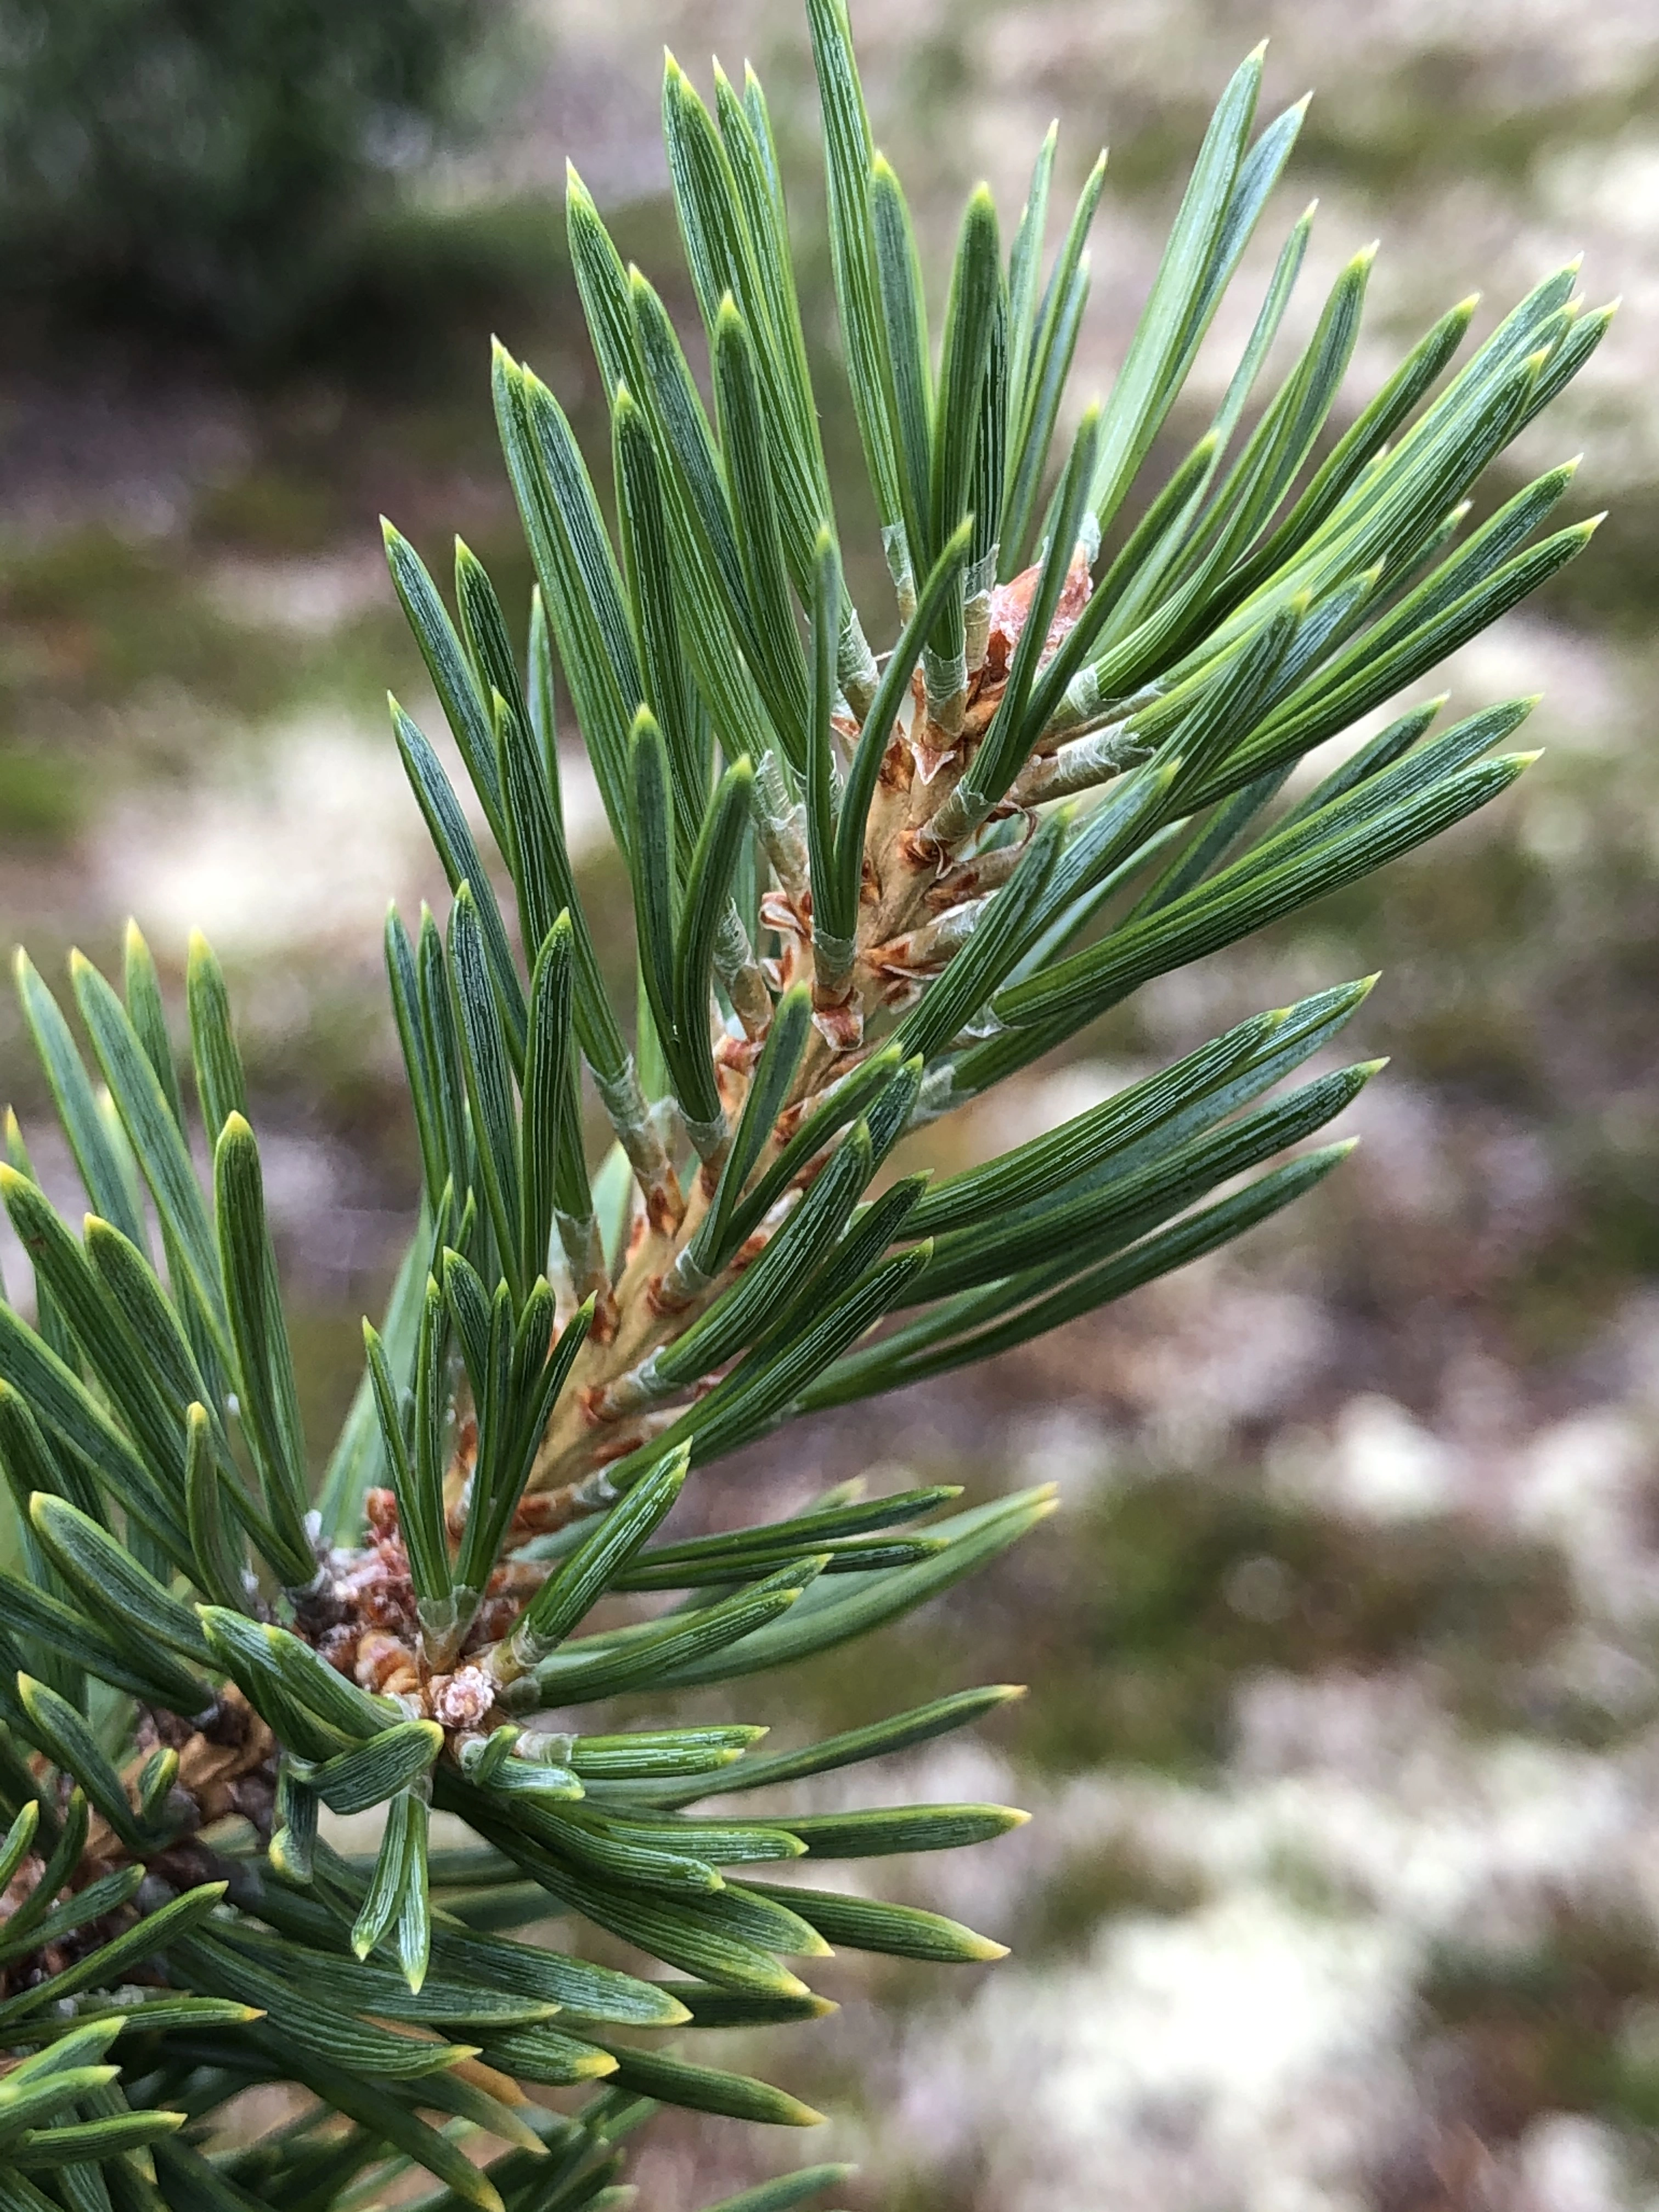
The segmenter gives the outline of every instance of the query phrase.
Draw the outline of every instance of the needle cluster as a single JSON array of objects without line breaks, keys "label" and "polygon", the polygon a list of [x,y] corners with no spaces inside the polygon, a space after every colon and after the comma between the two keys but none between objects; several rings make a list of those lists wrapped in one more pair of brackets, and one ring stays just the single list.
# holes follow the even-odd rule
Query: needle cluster
[{"label": "needle cluster", "polygon": [[[621,2140],[659,2102],[786,2125],[817,2118],[781,2088],[706,2062],[704,2032],[789,2022],[823,2009],[805,1978],[831,1947],[965,1964],[1000,1947],[940,1917],[779,1869],[985,1842],[1024,1817],[991,1804],[780,1811],[778,1790],[970,1724],[1013,1692],[970,1689],[801,1748],[766,1749],[748,1718],[673,1724],[672,1693],[714,1685],[775,1711],[779,1669],[899,1617],[1000,1553],[1049,1509],[1042,1491],[962,1508],[952,1488],[830,1492],[790,1516],[710,1534],[678,1507],[698,1468],[797,1417],[954,1370],[1057,1327],[1240,1235],[1321,1180],[1347,1147],[1317,1139],[1376,1064],[1309,1073],[1366,996],[1361,980],[1257,1014],[1057,1127],[943,1180],[895,1165],[902,1139],[1053,1053],[1150,980],[1214,953],[1438,834],[1504,791],[1530,757],[1503,750],[1529,702],[1498,704],[1440,728],[1440,700],[1407,705],[1310,774],[1306,757],[1400,695],[1579,551],[1589,526],[1545,532],[1570,466],[1486,501],[1477,487],[1601,336],[1567,270],[1546,279],[1457,367],[1474,303],[1450,307],[1363,407],[1340,406],[1372,257],[1346,265],[1289,363],[1269,377],[1312,218],[1291,225],[1214,419],[1170,466],[1165,443],[1195,356],[1297,139],[1301,106],[1256,128],[1261,55],[1245,60],[1215,110],[1148,301],[1103,404],[1067,404],[1103,155],[1050,255],[1051,132],[1006,252],[988,192],[969,198],[936,332],[900,183],[872,142],[842,0],[808,0],[823,111],[839,339],[893,588],[884,609],[855,606],[842,565],[765,97],[716,73],[712,109],[670,60],[663,107],[674,205],[707,342],[711,409],[664,303],[570,179],[569,247],[611,420],[605,500],[552,391],[498,347],[494,407],[538,581],[522,655],[483,566],[458,544],[453,611],[411,545],[388,525],[390,567],[477,805],[395,701],[393,736],[453,895],[446,918],[388,919],[385,957],[423,1170],[418,1221],[345,1426],[320,1465],[305,1433],[228,991],[210,948],[191,948],[187,1101],[155,963],[135,927],[118,987],[77,955],[70,980],[81,1031],[21,955],[21,1000],[90,1209],[77,1232],[43,1195],[15,1120],[0,1193],[34,1272],[34,1321],[0,1305],[0,1450],[23,1561],[0,1582],[0,2207],[6,2212],[348,2212],[425,2168],[428,2212],[571,2212],[617,2203]],[[617,1005],[564,833],[556,697],[574,717],[633,892],[636,988]],[[228,2100],[270,2082],[307,2093],[289,2126],[216,2148]],[[631,1969],[514,1933],[553,1917],[621,1942]],[[821,2166],[735,2201],[779,2212],[839,2178]],[[380,1810],[379,1844],[354,1856],[329,1819]],[[591,2087],[557,2114],[530,2089]]]}]

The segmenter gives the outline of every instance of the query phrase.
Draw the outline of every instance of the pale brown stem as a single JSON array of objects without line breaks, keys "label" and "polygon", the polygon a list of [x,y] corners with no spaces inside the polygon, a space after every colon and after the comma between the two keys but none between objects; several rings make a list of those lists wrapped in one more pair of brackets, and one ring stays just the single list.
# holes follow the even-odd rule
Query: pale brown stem
[{"label": "pale brown stem", "polygon": [[[978,672],[950,730],[929,717],[922,675],[916,672],[907,714],[893,729],[870,811],[860,907],[849,958],[838,945],[823,962],[815,958],[799,824],[780,792],[767,788],[762,821],[783,887],[767,895],[768,919],[784,938],[776,980],[812,975],[815,1018],[783,1115],[758,1164],[763,1173],[799,1124],[801,1109],[860,1059],[872,1022],[947,958],[963,929],[962,905],[1005,881],[1018,848],[945,867],[927,842],[927,825],[954,789],[994,711],[1005,677],[1001,669]],[[678,1262],[686,1252],[713,1195],[714,1176],[698,1173],[687,1194],[672,1186],[680,1209],[661,1201],[661,1175],[614,1293],[615,1328],[591,1332],[551,1419],[530,1478],[529,1492],[573,1500],[583,1477],[661,1428],[678,1409],[656,1409],[630,1379],[651,1354],[682,1334],[730,1280],[734,1267],[707,1282]],[[753,1061],[742,1043],[722,1038],[719,1056],[728,1119],[734,1127]],[[930,778],[918,772],[919,757],[933,767]],[[751,1036],[750,1013],[738,1010]]]}]

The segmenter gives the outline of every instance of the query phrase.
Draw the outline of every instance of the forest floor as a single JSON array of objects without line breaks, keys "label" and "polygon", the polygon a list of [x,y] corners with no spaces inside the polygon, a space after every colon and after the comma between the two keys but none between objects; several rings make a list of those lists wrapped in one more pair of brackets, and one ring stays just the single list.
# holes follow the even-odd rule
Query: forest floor
[{"label": "forest floor", "polygon": [[[1363,398],[1438,311],[1480,283],[1482,328],[1542,273],[1583,248],[1589,296],[1626,295],[1602,355],[1511,459],[1524,476],[1585,447],[1571,512],[1614,511],[1585,561],[1450,665],[1455,710],[1533,690],[1544,760],[1503,804],[1424,854],[1208,966],[1155,984],[1075,1048],[930,1142],[941,1165],[1047,1127],[1240,1016],[1333,980],[1384,971],[1345,1042],[1392,1060],[1348,1117],[1361,1150],[1310,1201],[1233,1250],[979,1373],[805,1426],[708,1476],[700,1508],[713,1522],[838,1481],[1059,1482],[1064,1510],[1010,1559],[872,1649],[801,1670],[775,1737],[971,1680],[1031,1684],[994,1727],[875,1775],[892,1797],[1009,1798],[1036,1819],[978,1853],[883,1866],[884,1887],[958,1914],[1013,1945],[1001,1966],[957,1973],[837,1961],[825,1972],[839,2014],[768,2051],[768,2070],[842,2116],[811,2154],[859,2158],[858,2212],[1620,2212],[1659,2203],[1659,766],[1653,734],[1659,541],[1659,18],[1640,0],[1568,14],[1552,0],[1043,2],[891,0],[860,19],[877,134],[898,161],[936,265],[963,191],[984,173],[1010,213],[1048,116],[1060,115],[1063,180],[1113,141],[1076,393],[1110,378],[1212,98],[1264,28],[1275,105],[1319,87],[1279,222],[1320,194],[1301,327],[1353,248],[1383,237],[1352,389]],[[0,932],[53,974],[72,942],[106,962],[131,911],[175,981],[195,923],[232,973],[316,1438],[354,1385],[359,1314],[378,1305],[412,1199],[416,1166],[379,975],[381,914],[440,890],[385,729],[388,682],[430,730],[438,715],[386,586],[374,518],[385,508],[438,568],[459,529],[519,606],[529,586],[489,420],[486,338],[497,327],[593,432],[597,391],[561,241],[566,151],[678,307],[655,133],[655,43],[760,66],[784,131],[812,345],[833,386],[804,33],[793,10],[731,0],[543,0],[522,107],[489,147],[452,157],[382,228],[351,289],[291,360],[250,371],[151,331],[107,332],[65,359],[52,319],[16,323],[0,348]],[[636,2177],[665,2212],[761,2172],[798,2146],[666,2118]],[[632,953],[598,805],[571,750],[567,782],[587,891],[621,980]],[[1208,411],[1258,292],[1267,225],[1170,434],[1173,455]],[[0,1008],[0,1066],[49,1184],[68,1190],[15,1013]],[[874,604],[880,563],[854,492],[842,510],[854,581]],[[855,441],[833,392],[825,430],[841,480]]]}]

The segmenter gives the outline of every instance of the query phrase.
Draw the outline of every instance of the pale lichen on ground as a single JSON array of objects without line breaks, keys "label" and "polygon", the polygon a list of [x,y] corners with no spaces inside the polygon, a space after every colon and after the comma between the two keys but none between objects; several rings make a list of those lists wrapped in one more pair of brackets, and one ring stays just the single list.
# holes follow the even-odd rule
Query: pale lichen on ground
[{"label": "pale lichen on ground", "polygon": [[[891,0],[857,10],[877,134],[902,152],[935,247],[979,173],[1015,208],[1035,136],[1059,112],[1066,179],[1113,141],[1078,392],[1108,380],[1144,290],[1194,129],[1230,64],[1266,30],[1273,92],[1318,91],[1285,215],[1321,195],[1307,292],[1374,233],[1384,240],[1353,384],[1365,392],[1432,317],[1477,280],[1500,301],[1581,246],[1596,290],[1626,295],[1613,339],[1516,455],[1524,468],[1587,447],[1576,504],[1619,503],[1603,545],[1547,606],[1510,618],[1449,667],[1458,702],[1541,689],[1542,771],[1430,863],[1407,866],[1195,976],[1165,978],[1087,1059],[1010,1087],[981,1131],[1000,1146],[1066,1116],[1231,1017],[1382,963],[1365,1036],[1396,1062],[1351,1117],[1363,1149],[1309,1211],[983,1379],[805,1432],[780,1474],[799,1493],[876,1458],[985,1485],[1059,1479],[1067,1517],[996,1582],[883,1660],[926,1669],[935,1632],[987,1680],[1029,1673],[1034,1696],[994,1746],[894,1768],[885,1795],[1014,1798],[1038,1817],[990,1851],[936,1861],[910,1893],[1016,1942],[997,1976],[950,1992],[845,1967],[842,2010],[791,2081],[869,2091],[832,2149],[866,2159],[866,2206],[968,2212],[1634,2212],[1659,2195],[1659,1115],[1652,1089],[1659,785],[1650,740],[1655,649],[1642,623],[1659,574],[1659,23],[1650,0],[1567,10],[1556,0],[991,4]],[[54,399],[13,378],[3,763],[49,759],[76,799],[9,867],[0,906],[96,940],[137,909],[157,945],[201,922],[238,975],[284,1250],[324,1308],[373,1295],[413,1164],[407,1132],[384,1125],[393,1045],[378,1006],[383,902],[435,887],[380,715],[395,617],[368,583],[373,507],[307,507],[348,432],[272,430],[252,403],[214,387],[142,390],[102,369]],[[473,211],[561,184],[567,150],[609,207],[657,190],[653,42],[762,66],[781,112],[807,77],[796,12],[753,0],[542,0],[548,66],[502,143],[434,180],[433,205]],[[400,417],[398,464],[441,513],[458,474],[485,536],[506,514],[485,446],[437,465],[423,398]],[[638,2179],[678,2202],[691,2153],[672,2129]],[[578,401],[588,368],[556,328],[531,358]],[[829,1670],[801,1691],[867,1718],[859,1680]],[[808,142],[790,125],[803,238],[812,231]],[[590,786],[566,779],[574,842],[598,821]],[[1255,300],[1247,279],[1215,343],[1230,358]],[[349,1102],[293,1081],[303,1051]]]}]

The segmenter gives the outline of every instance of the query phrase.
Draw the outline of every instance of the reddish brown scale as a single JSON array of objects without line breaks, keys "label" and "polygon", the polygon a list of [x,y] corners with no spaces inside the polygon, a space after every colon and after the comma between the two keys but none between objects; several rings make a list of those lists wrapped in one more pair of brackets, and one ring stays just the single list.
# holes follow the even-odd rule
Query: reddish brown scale
[{"label": "reddish brown scale", "polygon": [[349,1678],[355,1678],[355,1666],[360,1632],[354,1623],[343,1622],[327,1632],[316,1647],[320,1656],[337,1672]]},{"label": "reddish brown scale", "polygon": [[921,994],[921,982],[914,976],[896,970],[883,973],[877,989],[881,1005],[887,1010],[896,1012],[905,1010],[916,1003]]},{"label": "reddish brown scale", "polygon": [[445,1511],[445,1529],[459,1542],[467,1523],[467,1494],[477,1459],[477,1424],[470,1413],[467,1420],[462,1420],[454,1454],[445,1474],[445,1498],[450,1502]]},{"label": "reddish brown scale", "polygon": [[855,1000],[855,982],[850,976],[842,991],[833,996],[815,984],[812,1000],[813,1022],[818,1032],[836,1052],[855,1050],[863,1040],[863,1018]]},{"label": "reddish brown scale", "polygon": [[765,1036],[737,1038],[724,1031],[715,1042],[714,1054],[718,1075],[732,1074],[738,1077],[747,1077],[751,1073],[764,1046]]},{"label": "reddish brown scale", "polygon": [[349,1629],[364,1619],[402,1620],[411,1601],[407,1562],[400,1546],[379,1545],[363,1559],[347,1581],[340,1585],[337,1592],[343,1619],[331,1626]]},{"label": "reddish brown scale", "polygon": [[[984,672],[988,678],[1006,673],[1012,661],[1014,649],[1027,622],[1041,573],[1041,564],[1028,568],[1005,586],[998,586],[992,590]],[[1050,657],[1076,623],[1091,595],[1091,585],[1088,563],[1080,549],[1073,554],[1038,664]]]},{"label": "reddish brown scale", "polygon": [[985,817],[988,824],[1005,820],[1017,814],[1024,817],[1034,830],[1036,819],[1036,809],[1012,793],[997,802]]},{"label": "reddish brown scale", "polygon": [[769,1233],[758,1228],[746,1238],[730,1263],[731,1271],[734,1275],[740,1274],[757,1260],[771,1241]]},{"label": "reddish brown scale", "polygon": [[781,890],[772,889],[763,893],[759,902],[760,919],[764,926],[786,937],[801,939],[810,934],[810,915],[804,905],[799,905]]},{"label": "reddish brown scale", "polygon": [[1022,832],[1015,843],[1001,846],[954,866],[926,893],[924,902],[933,914],[941,914],[1001,885],[1012,874],[1036,831],[1037,816],[1030,810],[1006,805],[994,811],[994,819],[1018,813],[1022,817]]},{"label": "reddish brown scale", "polygon": [[1035,565],[1020,573],[1007,584],[994,586],[991,595],[985,657],[981,672],[983,680],[1006,675],[1017,642],[1028,618],[1041,571],[1040,565]]},{"label": "reddish brown scale", "polygon": [[459,1424],[455,1449],[446,1474],[445,1494],[450,1500],[446,1515],[446,1526],[450,1537],[459,1540],[464,1530],[466,1517],[467,1492],[476,1462],[477,1441],[477,1420],[470,1414]]},{"label": "reddish brown scale", "polygon": [[[1029,619],[1042,566],[1023,570],[1010,584],[998,584],[991,596],[991,627],[984,644],[984,670],[988,677],[1005,675]],[[1060,648],[1069,630],[1078,629],[1078,618],[1086,606],[1091,588],[1086,559],[1079,548],[1073,555],[1056,608],[1036,661],[1038,666]]]},{"label": "reddish brown scale", "polygon": [[384,1572],[377,1586],[382,1591],[394,1595],[410,1583],[410,1571],[406,1550],[400,1537],[383,1540],[377,1549]]},{"label": "reddish brown scale", "polygon": [[671,1237],[676,1233],[684,1215],[685,1201],[677,1177],[671,1169],[666,1177],[647,1193],[645,1217],[653,1234]]},{"label": "reddish brown scale", "polygon": [[609,1384],[594,1384],[585,1387],[577,1393],[577,1405],[584,1423],[592,1429],[604,1425],[609,1417],[606,1404]]},{"label": "reddish brown scale", "polygon": [[947,955],[931,956],[914,945],[913,940],[921,933],[910,933],[904,938],[893,940],[890,945],[874,949],[869,957],[870,967],[880,979],[884,992],[890,983],[919,983],[936,976],[946,963]]},{"label": "reddish brown scale", "polygon": [[520,1501],[513,1518],[512,1528],[515,1536],[520,1537],[555,1530],[566,1525],[571,1516],[571,1503],[568,1495],[560,1490],[527,1493]]},{"label": "reddish brown scale", "polygon": [[885,790],[896,793],[908,790],[913,780],[913,762],[909,750],[902,736],[896,732],[884,750],[878,776],[878,786]]},{"label": "reddish brown scale", "polygon": [[391,1580],[366,1593],[362,1609],[373,1628],[401,1636],[411,1630],[416,1620],[414,1595],[411,1583],[406,1577],[396,1582]]},{"label": "reddish brown scale", "polygon": [[937,875],[943,874],[951,864],[948,850],[940,845],[928,822],[907,827],[899,833],[897,842],[901,857],[912,871],[920,874],[932,869]]},{"label": "reddish brown scale", "polygon": [[[717,1042],[714,1055],[717,1084],[722,1109],[731,1117],[740,1110],[745,1091],[747,1070],[731,1057],[720,1054]],[[744,1048],[757,1058],[763,1041],[746,1037],[742,1039],[726,1039]]]},{"label": "reddish brown scale", "polygon": [[963,739],[960,731],[952,736],[939,732],[945,742],[934,742],[935,724],[923,717],[910,738],[910,747],[915,773],[924,787],[932,785],[944,769],[960,757]]},{"label": "reddish brown scale", "polygon": [[964,717],[963,739],[965,745],[972,746],[981,738],[994,719],[1006,687],[999,684],[994,689],[988,689],[977,696]]},{"label": "reddish brown scale", "polygon": [[375,1630],[360,1638],[354,1670],[359,1686],[374,1693],[393,1697],[421,1695],[422,1686],[419,1669],[411,1652],[395,1637]]},{"label": "reddish brown scale", "polygon": [[690,1294],[673,1291],[670,1286],[670,1277],[665,1271],[654,1274],[647,1283],[644,1294],[648,1310],[660,1318],[672,1318],[687,1310],[694,1300]]},{"label": "reddish brown scale", "polygon": [[486,1595],[490,1599],[509,1597],[520,1603],[537,1591],[553,1570],[549,1562],[509,1559],[496,1566],[489,1578]]},{"label": "reddish brown scale", "polygon": [[635,1427],[609,1439],[596,1443],[592,1455],[594,1466],[600,1467],[611,1464],[626,1456],[647,1441],[648,1431],[643,1427]]},{"label": "reddish brown scale", "polygon": [[793,1139],[814,1103],[814,1097],[810,1097],[784,1108],[778,1116],[775,1125],[775,1141],[781,1147]]}]

